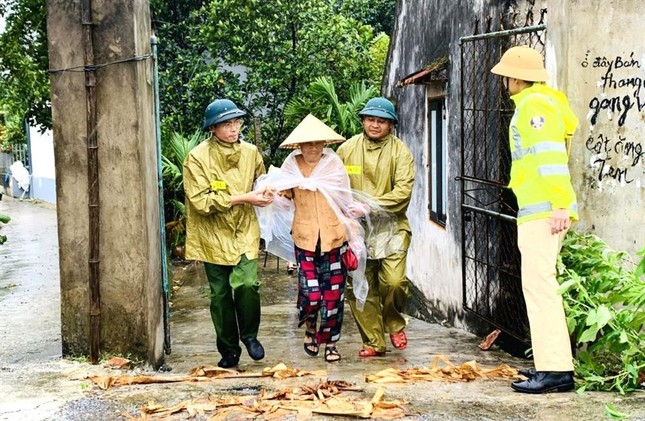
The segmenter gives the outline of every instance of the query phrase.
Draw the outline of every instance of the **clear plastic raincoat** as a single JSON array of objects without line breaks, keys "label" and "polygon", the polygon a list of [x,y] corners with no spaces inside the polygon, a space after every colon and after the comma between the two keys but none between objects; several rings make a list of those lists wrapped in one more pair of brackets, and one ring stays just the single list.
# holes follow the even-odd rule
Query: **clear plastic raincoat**
[{"label": "clear plastic raincoat", "polygon": [[[381,248],[388,246],[386,242],[380,243],[378,239],[393,236],[396,232],[396,224],[394,216],[386,211],[368,196],[351,190],[348,183],[346,170],[342,162],[333,150],[325,147],[322,158],[308,177],[302,175],[295,157],[302,153],[298,150],[293,151],[285,160],[281,168],[272,167],[267,174],[259,178],[255,188],[260,189],[268,186],[280,191],[298,188],[321,192],[346,230],[349,245],[358,258],[359,262],[358,268],[351,272],[356,297],[359,304],[364,303],[367,295],[367,282],[365,278],[365,266],[369,253],[388,253]],[[256,208],[262,236],[265,240],[267,251],[286,260],[294,260],[294,247],[291,231],[295,206],[288,198],[277,196],[271,206]],[[374,229],[377,223],[379,227],[378,234]],[[365,212],[366,215],[354,216]]]}]

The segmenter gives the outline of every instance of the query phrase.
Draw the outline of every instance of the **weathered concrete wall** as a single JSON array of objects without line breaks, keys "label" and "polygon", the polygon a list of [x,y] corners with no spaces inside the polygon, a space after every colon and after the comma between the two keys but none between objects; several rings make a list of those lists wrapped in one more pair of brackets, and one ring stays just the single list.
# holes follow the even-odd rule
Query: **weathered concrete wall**
[{"label": "weathered concrete wall", "polygon": [[547,62],[552,74],[558,74],[555,80],[567,93],[571,104],[581,123],[572,146],[571,170],[580,208],[580,220],[575,229],[579,231],[592,232],[604,239],[615,249],[628,251],[633,255],[645,245],[645,45],[642,0],[581,0],[565,2],[549,1]]},{"label": "weathered concrete wall", "polygon": [[[383,89],[385,95],[395,100],[401,121],[396,131],[411,149],[414,156],[417,174],[410,209],[408,213],[413,231],[413,240],[409,253],[407,273],[414,285],[423,292],[438,314],[457,326],[473,328],[474,320],[467,320],[467,316],[462,307],[462,273],[461,240],[460,185],[455,179],[460,173],[460,61],[459,38],[486,31],[487,24],[493,30],[500,30],[499,16],[511,12],[504,1],[483,2],[478,0],[454,2],[430,0],[411,1],[399,0],[397,4],[397,20],[391,42]],[[399,88],[395,84],[405,76],[421,69],[438,58],[447,55],[450,61],[446,91],[447,137],[448,148],[447,178],[448,182],[446,210],[447,214],[446,228],[440,227],[430,221],[428,209],[428,164],[426,89],[424,85],[410,85]],[[514,10],[521,12],[527,10],[526,2],[519,1]]]},{"label": "weathered concrete wall", "polygon": [[[149,59],[110,65],[97,70],[97,126],[100,191],[100,240],[101,352],[129,354],[158,365],[163,357],[163,319],[156,159],[153,108],[152,63]],[[88,195],[86,133],[86,107],[84,76],[82,72],[64,71],[51,75],[57,188],[57,207],[60,250],[63,354],[88,354],[89,348]],[[124,60],[150,53],[150,25],[148,2],[143,0],[92,0],[95,64]],[[47,0],[50,67],[60,69],[83,65],[83,52],[80,1]]]},{"label": "weathered concrete wall", "polygon": [[[581,220],[575,229],[595,232],[615,248],[635,253],[645,242],[644,182],[645,94],[645,40],[634,35],[643,31],[642,14],[634,12],[642,9],[642,0],[610,1],[489,1],[475,0],[456,2],[429,0],[399,0],[397,4],[397,20],[392,38],[382,93],[396,101],[401,122],[396,131],[410,147],[415,157],[417,174],[409,215],[413,231],[413,239],[409,254],[408,275],[416,287],[425,295],[437,316],[447,318],[449,322],[472,329],[473,321],[468,319],[462,308],[462,283],[460,185],[454,178],[460,174],[460,37],[502,29],[498,18],[514,19],[518,26],[524,26],[528,11],[532,12],[533,24],[538,24],[541,8],[547,8],[546,66],[552,75],[550,84],[566,92],[582,124],[574,139],[570,166],[581,209]],[[447,194],[447,221],[445,229],[433,224],[428,216],[428,165],[426,86],[420,85],[395,86],[397,82],[446,54],[450,60],[446,98],[448,134]]]}]

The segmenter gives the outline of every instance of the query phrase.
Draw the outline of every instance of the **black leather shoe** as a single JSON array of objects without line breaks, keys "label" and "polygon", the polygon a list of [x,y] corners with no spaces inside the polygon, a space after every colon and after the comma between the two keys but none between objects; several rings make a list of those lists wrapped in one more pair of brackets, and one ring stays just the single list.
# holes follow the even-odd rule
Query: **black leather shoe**
[{"label": "black leather shoe", "polygon": [[529,378],[535,377],[536,373],[537,373],[535,369],[536,368],[531,368],[527,369],[520,369],[518,370],[519,374]]},{"label": "black leather shoe", "polygon": [[534,376],[522,381],[516,381],[511,384],[512,389],[519,392],[535,394],[553,392],[563,392],[571,390],[574,388],[574,384],[573,377],[571,372],[558,372],[536,371]]},{"label": "black leather shoe", "polygon": [[238,365],[239,361],[239,357],[235,354],[231,353],[232,354],[227,354],[223,355],[222,359],[218,362],[218,366],[222,368],[230,368]]},{"label": "black leather shoe", "polygon": [[264,358],[265,354],[264,349],[260,342],[255,338],[250,338],[242,340],[242,341],[246,347],[248,353],[250,357],[254,360],[260,360]]}]

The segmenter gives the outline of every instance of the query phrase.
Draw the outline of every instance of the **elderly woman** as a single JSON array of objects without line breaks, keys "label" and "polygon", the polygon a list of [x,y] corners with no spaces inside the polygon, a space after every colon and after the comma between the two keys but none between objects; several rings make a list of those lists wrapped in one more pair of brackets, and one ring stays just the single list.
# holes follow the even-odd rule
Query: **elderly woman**
[{"label": "elderly woman", "polygon": [[345,139],[312,115],[308,115],[279,147],[294,150],[285,160],[279,171],[273,171],[263,181],[280,192],[275,201],[286,198],[292,199],[293,213],[291,228],[291,237],[298,267],[298,296],[297,303],[299,326],[305,325],[304,351],[311,356],[318,356],[320,345],[325,344],[324,359],[328,362],[340,361],[341,357],[336,345],[340,337],[344,313],[344,292],[348,270],[342,258],[347,249],[349,239],[356,239],[357,248],[364,247],[352,228],[358,226],[347,216],[352,200],[348,176],[340,159],[327,145],[341,142]]}]

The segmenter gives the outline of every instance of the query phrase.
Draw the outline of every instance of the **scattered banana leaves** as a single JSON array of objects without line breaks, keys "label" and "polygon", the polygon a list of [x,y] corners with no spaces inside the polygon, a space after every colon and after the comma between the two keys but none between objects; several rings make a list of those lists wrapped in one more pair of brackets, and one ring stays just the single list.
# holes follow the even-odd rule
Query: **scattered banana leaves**
[{"label": "scattered banana leaves", "polygon": [[211,381],[215,379],[233,379],[270,377],[281,379],[311,375],[326,375],[325,371],[306,371],[288,367],[285,364],[281,363],[272,368],[266,368],[260,373],[248,373],[225,369],[214,366],[202,366],[192,369],[189,374],[184,376],[170,375],[153,375],[149,376],[141,375],[133,375],[125,374],[113,376],[91,376],[88,378],[100,388],[105,390],[115,386],[161,383],[194,382],[198,382]]},{"label": "scattered banana leaves", "polygon": [[264,420],[292,419],[295,413],[297,421],[311,418],[314,414],[386,420],[401,418],[406,415],[404,408],[405,402],[396,400],[390,401],[384,400],[385,387],[380,386],[370,401],[363,400],[350,396],[340,396],[348,391],[361,391],[345,381],[326,381],[312,386],[308,385],[293,389],[286,389],[273,393],[262,392],[259,396],[232,396],[210,397],[181,402],[171,407],[164,407],[151,403],[141,409],[141,416],[137,418],[129,416],[130,420],[164,420],[181,413],[190,417],[208,415],[210,420],[249,419],[259,416]]},{"label": "scattered banana leaves", "polygon": [[[168,408],[151,402],[140,410],[140,418],[125,414],[128,418],[136,421],[177,419],[173,416],[190,417],[207,415],[211,421],[260,417],[264,420],[292,419],[305,420],[317,414],[322,415],[385,420],[406,417],[405,400],[384,400],[385,388],[380,385],[371,400],[361,399],[349,393],[364,391],[343,380],[337,380],[285,389],[275,392],[262,391],[256,396],[225,395],[204,397],[180,402]],[[472,360],[457,366],[441,355],[435,357],[430,367],[401,370],[391,368],[365,376],[366,383],[405,383],[419,381],[467,382],[479,379],[520,379],[517,369],[504,364],[491,368],[484,368]],[[211,381],[215,379],[230,379],[270,377],[280,379],[314,375],[325,377],[325,371],[310,372],[289,367],[281,363],[272,368],[266,368],[260,373],[248,373],[211,366],[203,366],[192,369],[186,376],[141,376],[123,375],[102,377],[94,376],[89,378],[103,390],[111,387],[137,384]]]},{"label": "scattered banana leaves", "polygon": [[366,375],[365,380],[369,383],[404,383],[418,381],[437,381],[466,382],[478,379],[516,379],[520,378],[517,369],[513,368],[506,364],[502,364],[493,368],[484,368],[474,361],[469,361],[458,366],[449,361],[446,357],[440,355],[435,357],[430,367],[424,368],[415,368],[404,370],[399,370],[392,368],[385,369],[375,374]]}]

